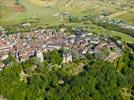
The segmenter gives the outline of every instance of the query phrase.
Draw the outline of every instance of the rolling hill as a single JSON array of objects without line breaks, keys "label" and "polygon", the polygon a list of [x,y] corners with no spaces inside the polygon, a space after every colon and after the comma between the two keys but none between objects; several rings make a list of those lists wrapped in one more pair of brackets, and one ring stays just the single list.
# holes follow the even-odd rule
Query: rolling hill
[{"label": "rolling hill", "polygon": [[[54,17],[53,16],[55,13],[68,12],[75,15],[79,15],[79,16],[88,14],[93,15],[99,15],[103,9],[110,12],[114,14],[123,11],[124,8],[126,12],[131,9],[134,8],[134,1],[132,0],[0,0],[0,24],[3,25],[20,23],[26,19],[36,18],[41,19],[41,22],[48,24],[55,23],[59,23],[57,19]],[[134,14],[132,13],[130,20],[128,15],[127,17],[127,21],[129,22],[134,19],[132,17]],[[126,19],[126,17],[121,17],[121,18]],[[120,18],[120,15],[119,16],[115,16]]]}]

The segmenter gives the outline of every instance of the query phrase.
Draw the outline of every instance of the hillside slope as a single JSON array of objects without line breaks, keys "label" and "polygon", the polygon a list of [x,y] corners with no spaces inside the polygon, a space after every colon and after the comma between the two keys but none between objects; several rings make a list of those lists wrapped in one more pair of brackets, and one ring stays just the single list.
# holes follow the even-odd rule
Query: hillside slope
[{"label": "hillside slope", "polygon": [[[127,14],[127,10],[134,8],[134,1],[132,0],[0,0],[0,23],[1,25],[8,24],[12,24],[19,23],[25,20],[26,19],[30,19],[33,17],[35,17],[42,20],[41,22],[43,22],[47,24],[53,23],[53,21],[57,23],[58,21],[57,19],[52,16],[56,13],[64,12],[68,12],[74,15],[80,15],[78,16],[90,14],[91,15],[99,15],[103,10],[108,11],[114,14],[122,11],[125,9]],[[127,16],[127,21],[131,23],[132,17],[129,21],[129,16]],[[126,19],[126,17],[123,17],[123,19]],[[130,15],[133,16],[134,14]],[[120,14],[119,17],[120,19]],[[118,17],[117,15],[116,17]]]}]

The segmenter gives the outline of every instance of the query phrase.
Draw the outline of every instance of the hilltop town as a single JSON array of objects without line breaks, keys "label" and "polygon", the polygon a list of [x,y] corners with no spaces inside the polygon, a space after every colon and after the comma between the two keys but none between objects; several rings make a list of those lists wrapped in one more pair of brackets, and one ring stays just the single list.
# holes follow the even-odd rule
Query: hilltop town
[{"label": "hilltop town", "polygon": [[[35,57],[39,58],[42,63],[43,59],[43,53],[46,52],[54,50],[59,50],[62,48],[66,49],[68,51],[64,53],[63,54],[63,63],[73,62],[73,52],[75,52],[75,54],[79,55],[84,58],[88,54],[95,54],[97,58],[98,57],[103,60],[108,60],[106,61],[112,62],[116,59],[120,57],[122,52],[122,47],[121,49],[122,42],[119,40],[115,42],[107,36],[102,37],[92,33],[85,32],[83,28],[81,27],[76,27],[75,30],[74,34],[67,33],[64,28],[62,28],[58,31],[57,31],[54,29],[47,29],[37,30],[29,32],[19,33],[7,35],[3,34],[1,34],[0,39],[0,61],[2,61],[8,58],[9,54],[9,53],[13,54],[16,58],[19,63],[23,62],[27,60],[31,57]],[[5,65],[1,63],[1,69],[8,65]],[[12,64],[10,61],[8,66],[9,66]]]},{"label": "hilltop town", "polygon": [[134,100],[134,0],[0,0],[0,100]]},{"label": "hilltop town", "polygon": [[[53,100],[56,98],[59,98],[56,100],[61,100],[67,96],[65,95],[69,95],[71,99],[69,100],[75,100],[76,96],[80,93],[80,100],[83,100],[83,97],[87,99],[91,97],[94,98],[98,98],[95,100],[100,100],[100,98],[107,98],[106,100],[110,97],[113,98],[133,98],[133,91],[130,86],[133,86],[133,69],[134,61],[133,44],[128,45],[119,38],[121,37],[114,37],[107,35],[101,35],[93,32],[89,28],[81,27],[70,27],[62,26],[42,28],[35,29],[28,23],[22,25],[30,30],[26,31],[19,31],[14,33],[10,32],[10,30],[0,26],[0,88],[0,99],[19,100],[22,98],[22,100],[28,100],[24,98],[29,98],[29,100],[35,100],[35,98],[42,98],[39,100],[44,100],[44,98],[49,98]],[[105,91],[112,94],[105,96]],[[97,95],[100,97],[94,96],[91,95]],[[114,90],[117,92],[110,92]],[[127,91],[130,89],[132,91]],[[52,93],[55,92],[55,94]]]}]

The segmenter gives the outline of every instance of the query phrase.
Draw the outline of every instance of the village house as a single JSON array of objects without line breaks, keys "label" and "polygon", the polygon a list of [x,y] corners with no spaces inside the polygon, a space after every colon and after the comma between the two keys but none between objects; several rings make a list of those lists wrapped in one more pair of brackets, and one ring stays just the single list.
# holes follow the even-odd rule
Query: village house
[{"label": "village house", "polygon": [[[0,35],[0,61],[3,60],[4,60],[8,57],[8,53],[11,52],[13,53],[20,63],[21,62],[28,60],[31,57],[36,57],[40,59],[40,61],[43,61],[43,52],[46,52],[54,50],[59,50],[63,47],[68,50],[76,50],[79,54],[84,55],[85,55],[88,53],[96,53],[96,52],[101,50],[102,47],[103,49],[105,45],[108,48],[117,46],[115,45],[117,44],[112,44],[112,42],[107,40],[102,40],[105,41],[103,45],[101,43],[102,41],[99,36],[95,35],[92,33],[88,33],[84,32],[84,29],[80,27],[79,27],[75,29],[75,35],[73,34],[66,34],[64,31],[66,30],[61,28],[59,32],[55,32],[57,31],[53,29],[46,29],[34,31],[18,34],[12,34],[8,36],[4,37],[1,37]],[[63,63],[67,63],[72,62],[73,58],[71,52],[65,52],[63,55]]]},{"label": "village house", "polygon": [[89,39],[90,43],[95,44],[99,44],[100,43],[99,36],[95,36],[94,35],[90,36],[90,41]]},{"label": "village house", "polygon": [[0,61],[4,60],[8,58],[8,52],[6,52],[2,51],[4,52],[0,52]]},{"label": "village house", "polygon": [[21,25],[24,27],[31,27],[31,24],[29,23],[25,23]]}]

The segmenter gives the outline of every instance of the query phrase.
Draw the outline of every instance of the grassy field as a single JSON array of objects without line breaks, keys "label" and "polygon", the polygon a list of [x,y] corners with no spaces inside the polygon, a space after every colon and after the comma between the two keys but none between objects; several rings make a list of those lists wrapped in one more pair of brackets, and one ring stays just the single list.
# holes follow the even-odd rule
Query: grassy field
[{"label": "grassy field", "polygon": [[94,33],[98,33],[98,35],[108,35],[112,37],[117,36],[121,37],[122,41],[132,43],[134,43],[134,38],[126,34],[120,32],[112,31],[106,29],[93,24],[89,24],[88,26],[86,25],[82,25],[80,26],[90,27],[90,28]]},{"label": "grassy field", "polygon": [[43,23],[48,24],[54,22],[56,22],[52,15],[55,10],[56,9],[52,9],[48,8],[44,9],[40,7],[34,5],[30,3],[26,0],[23,0],[19,2],[23,5],[24,5],[24,6],[26,10],[27,11],[22,13],[22,12],[7,11],[7,14],[3,15],[5,16],[2,16],[0,20],[2,26],[3,25],[16,24],[24,21],[25,20],[31,20],[32,18],[36,18],[40,19],[38,23],[41,24]]},{"label": "grassy field", "polygon": [[134,25],[134,8],[124,11],[118,12],[110,16],[112,18],[114,18],[121,19],[130,24]]},{"label": "grassy field", "polygon": [[[16,7],[15,2],[17,0],[0,0],[0,25],[10,25],[19,23],[25,20],[25,19],[37,18],[41,20],[37,23],[40,24],[54,24],[54,23],[58,24],[59,23],[59,19],[58,21],[55,17],[52,16],[56,13],[65,12],[69,12],[72,14],[81,16],[82,15],[88,15],[86,14],[94,15],[98,15],[100,14],[102,10],[106,10],[112,12],[112,13],[116,13],[120,12],[122,7],[121,6],[125,4],[128,4],[128,6],[133,6],[132,3],[133,3],[132,0],[118,0],[113,2],[117,3],[119,4],[113,4],[108,0],[102,0],[104,1],[98,0],[19,0],[20,5],[24,6],[26,10],[25,12],[16,12],[14,8]],[[132,18],[128,19],[130,18],[126,16],[128,21],[131,20],[132,20]],[[133,15],[132,13],[131,17]]]}]

